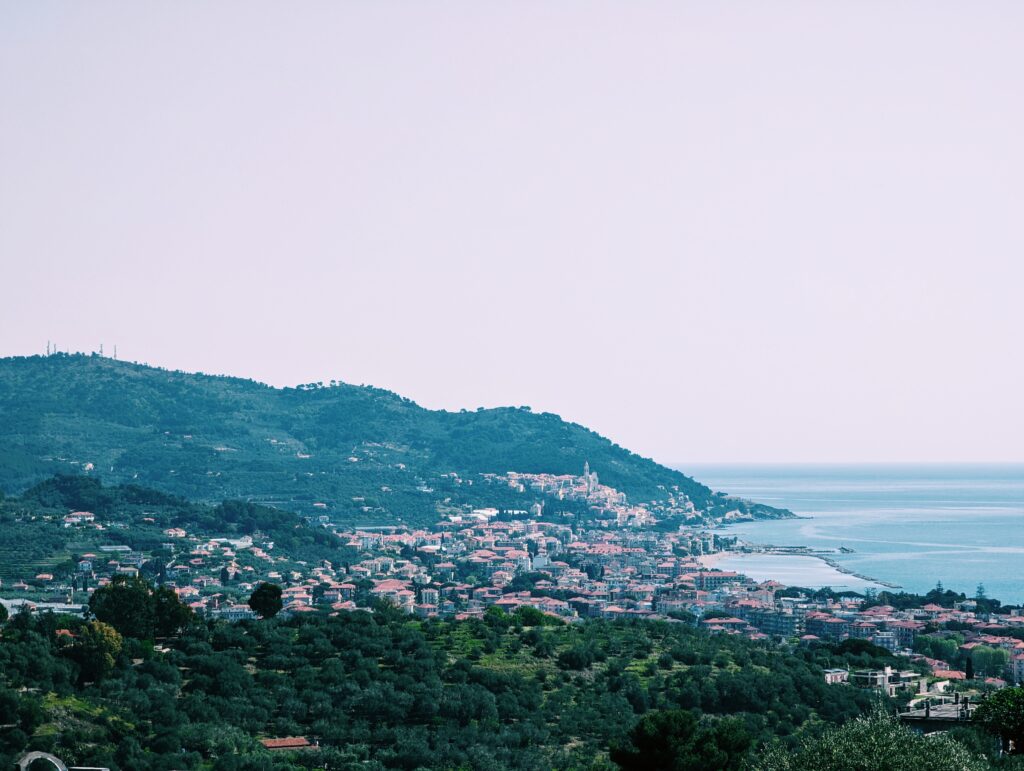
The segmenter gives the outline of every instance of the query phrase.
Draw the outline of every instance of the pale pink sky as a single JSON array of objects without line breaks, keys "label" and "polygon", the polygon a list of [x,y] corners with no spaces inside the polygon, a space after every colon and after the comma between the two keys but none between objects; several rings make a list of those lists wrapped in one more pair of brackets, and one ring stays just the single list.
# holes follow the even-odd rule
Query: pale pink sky
[{"label": "pale pink sky", "polygon": [[672,461],[1024,460],[1024,301],[1024,4],[1014,2],[459,3],[62,2],[1,0],[0,19],[0,356],[43,352],[48,338],[74,350],[118,347],[122,357],[177,368],[243,375],[278,384],[336,379],[390,388],[434,408],[527,404],[583,423],[642,453]]}]

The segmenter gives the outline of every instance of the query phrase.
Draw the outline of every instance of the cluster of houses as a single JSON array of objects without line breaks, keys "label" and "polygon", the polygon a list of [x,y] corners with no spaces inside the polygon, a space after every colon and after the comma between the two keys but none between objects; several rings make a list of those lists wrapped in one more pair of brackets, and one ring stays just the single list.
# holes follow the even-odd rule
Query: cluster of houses
[{"label": "cluster of houses", "polygon": [[999,673],[987,673],[981,680],[989,686],[1000,687],[1024,681],[1024,612],[1016,610],[1007,615],[978,613],[976,600],[964,600],[949,608],[933,604],[900,610],[888,605],[865,606],[861,597],[816,600],[806,597],[780,597],[768,603],[760,592],[744,592],[742,582],[719,598],[721,610],[732,615],[724,619],[716,614],[701,621],[712,630],[746,635],[754,639],[766,637],[798,639],[801,644],[838,643],[847,640],[862,640],[923,665],[931,673],[929,678],[914,672],[832,670],[826,673],[827,682],[849,682],[888,691],[905,690],[922,693],[929,688],[943,690],[951,683],[968,679],[968,670],[955,668],[949,661],[929,657],[915,652],[915,643],[920,634],[956,640],[955,650],[958,660],[967,661],[980,648],[1005,652],[995,660],[1004,662]]},{"label": "cluster of houses", "polygon": [[[481,509],[445,519],[429,530],[399,526],[334,529],[351,557],[310,564],[279,553],[273,542],[257,533],[243,538],[209,538],[176,527],[165,529],[160,559],[119,545],[106,545],[79,557],[72,575],[58,578],[48,572],[3,588],[18,595],[6,605],[26,604],[68,612],[84,612],[90,592],[119,576],[142,575],[171,587],[195,612],[232,621],[254,617],[247,597],[261,581],[282,586],[285,614],[350,612],[383,601],[419,617],[469,618],[483,615],[492,605],[509,612],[527,606],[570,622],[587,618],[642,618],[688,620],[716,633],[740,634],[755,639],[785,639],[807,644],[862,640],[889,651],[911,655],[928,667],[934,681],[954,681],[969,676],[951,662],[913,654],[916,637],[954,626],[962,638],[957,658],[964,661],[978,645],[1007,652],[1004,672],[987,673],[993,684],[1024,681],[1024,644],[1015,634],[1024,630],[1024,615],[984,615],[970,599],[951,608],[932,605],[902,610],[882,605],[862,609],[861,598],[818,599],[793,595],[777,582],[755,582],[742,575],[709,567],[707,555],[736,546],[736,541],[686,524],[669,533],[643,526],[651,513],[629,506],[622,494],[602,484],[588,466],[582,476],[509,473],[495,477],[500,483],[558,498],[577,498],[614,515],[616,523],[580,524],[546,516],[541,504],[521,513]],[[855,673],[837,671],[826,674],[830,682],[854,682],[887,690],[922,688],[921,679],[905,672]],[[78,511],[63,518],[65,528],[97,528],[92,513]],[[681,498],[674,505],[693,508]]]}]

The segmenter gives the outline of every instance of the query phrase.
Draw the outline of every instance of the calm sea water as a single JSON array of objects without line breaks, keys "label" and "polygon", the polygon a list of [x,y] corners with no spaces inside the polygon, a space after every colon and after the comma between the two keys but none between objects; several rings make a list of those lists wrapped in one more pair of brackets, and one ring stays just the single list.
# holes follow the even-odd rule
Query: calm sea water
[{"label": "calm sea water", "polygon": [[684,472],[717,490],[788,509],[806,519],[740,524],[726,530],[752,542],[820,548],[849,547],[855,553],[835,556],[835,561],[854,571],[922,593],[941,581],[946,587],[972,595],[980,582],[989,596],[1017,604],[1024,603],[1024,465],[928,465],[843,466],[687,465]]}]

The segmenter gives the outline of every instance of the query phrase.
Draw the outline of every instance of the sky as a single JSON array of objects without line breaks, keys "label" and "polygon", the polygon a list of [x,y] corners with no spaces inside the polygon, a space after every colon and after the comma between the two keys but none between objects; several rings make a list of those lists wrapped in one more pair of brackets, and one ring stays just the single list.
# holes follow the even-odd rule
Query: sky
[{"label": "sky", "polygon": [[64,350],[98,351],[170,368],[245,376],[278,385],[336,380],[387,387],[432,408],[520,405],[557,413],[663,462],[1024,461],[1024,140],[1024,4],[1017,2],[395,2],[0,2],[0,356],[43,353],[49,340]]}]

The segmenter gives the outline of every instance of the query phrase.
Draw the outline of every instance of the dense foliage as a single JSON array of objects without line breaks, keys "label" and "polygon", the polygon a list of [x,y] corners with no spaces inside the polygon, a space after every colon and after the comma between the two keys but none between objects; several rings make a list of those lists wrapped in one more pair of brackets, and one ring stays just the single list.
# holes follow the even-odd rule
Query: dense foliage
[{"label": "dense foliage", "polygon": [[142,579],[116,576],[109,584],[94,591],[90,598],[89,605],[91,612],[97,620],[108,624],[121,634],[141,640],[151,640],[155,637],[175,635],[192,621],[193,614],[190,608],[182,603],[172,589],[164,587],[152,587]]},{"label": "dense foliage", "polygon": [[643,717],[632,730],[625,745],[613,746],[610,758],[625,771],[647,771],[652,768],[667,771],[700,771],[707,769],[734,771],[742,767],[753,742],[753,738],[742,719],[730,717],[713,720],[699,718],[693,711],[672,709],[653,712]]},{"label": "dense foliage", "polygon": [[958,742],[947,737],[926,737],[911,730],[883,712],[875,711],[869,715],[849,722],[841,727],[831,729],[822,737],[809,740],[793,752],[777,746],[754,764],[755,771],[982,771],[991,767],[986,759]]},{"label": "dense foliage", "polygon": [[1016,755],[1024,755],[1024,687],[1015,687],[1001,690],[989,696],[977,709],[975,717],[986,729],[1000,738],[1005,748]]},{"label": "dense foliage", "polygon": [[407,399],[379,389],[337,383],[280,389],[241,379],[167,371],[94,356],[56,355],[0,359],[0,489],[13,494],[47,476],[89,466],[110,481],[141,484],[194,499],[213,501],[226,497],[251,498],[312,514],[314,502],[328,503],[334,518],[361,522],[402,520],[421,523],[435,520],[439,508],[462,504],[523,508],[525,499],[504,485],[461,485],[442,475],[454,472],[466,477],[493,472],[580,473],[587,459],[607,483],[627,493],[634,502],[666,500],[676,487],[700,508],[720,513],[735,508],[771,515],[779,512],[721,496],[682,474],[634,454],[580,426],[522,408],[451,412],[425,410]]},{"label": "dense foliage", "polygon": [[263,582],[258,585],[251,595],[248,602],[250,608],[262,618],[273,618],[283,609],[282,590],[280,586]]},{"label": "dense foliage", "polygon": [[[660,728],[671,726],[671,748],[691,748],[709,763],[737,764],[755,748],[775,739],[789,745],[820,733],[824,724],[846,721],[868,710],[873,698],[863,690],[825,685],[821,667],[879,665],[866,654],[837,653],[827,648],[785,650],[731,636],[713,636],[683,623],[593,621],[570,626],[538,614],[507,615],[495,607],[482,620],[416,621],[383,604],[377,611],[229,624],[194,621],[160,646],[120,633],[103,623],[18,613],[5,624],[0,642],[0,706],[6,713],[0,733],[0,766],[26,747],[55,751],[78,764],[144,771],[148,769],[425,768],[599,768],[610,764],[609,748],[626,768]],[[260,737],[305,736],[319,741],[320,748],[301,754],[270,756],[257,741]]]}]

